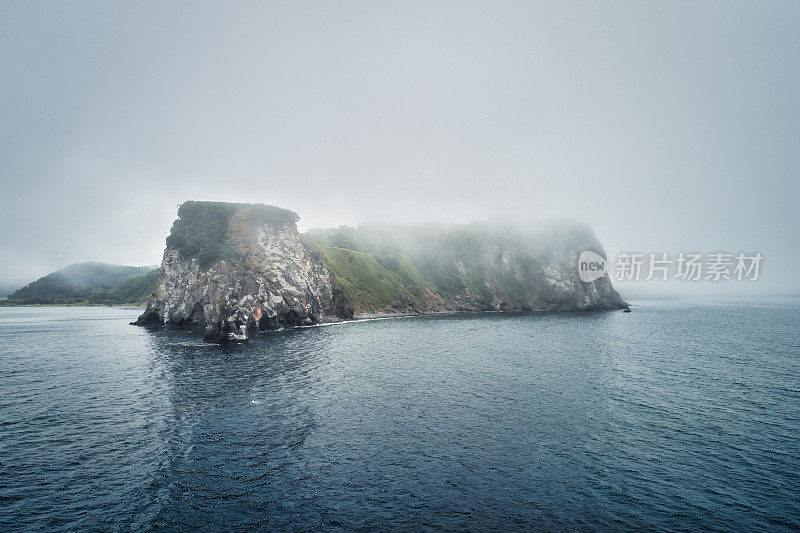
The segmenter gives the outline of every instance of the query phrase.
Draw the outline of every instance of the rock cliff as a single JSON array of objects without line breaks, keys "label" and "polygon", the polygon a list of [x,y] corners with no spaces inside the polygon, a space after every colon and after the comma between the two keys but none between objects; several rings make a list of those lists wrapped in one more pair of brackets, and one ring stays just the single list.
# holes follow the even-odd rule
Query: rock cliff
[{"label": "rock cliff", "polygon": [[187,202],[181,205],[164,253],[158,286],[137,323],[141,325],[160,324],[205,327],[205,342],[246,341],[249,330],[258,329],[263,330],[312,324],[324,321],[326,310],[331,308],[331,281],[323,260],[304,245],[296,228],[297,214],[271,206],[204,202]]},{"label": "rock cliff", "polygon": [[530,227],[486,222],[458,225],[379,225],[313,230],[301,236],[296,227],[297,214],[271,206],[212,202],[185,202],[167,240],[157,288],[136,324],[204,327],[206,342],[244,341],[252,331],[299,326],[362,316],[419,313],[520,310],[554,311],[565,310],[613,310],[627,307],[606,276],[589,283],[580,280],[577,269],[578,255],[588,249],[605,257],[602,247],[588,226],[572,222],[537,223]]},{"label": "rock cliff", "polygon": [[588,250],[605,257],[603,248],[589,227],[575,221],[539,221],[526,225],[491,222],[479,222],[457,225],[361,225],[357,229],[345,227],[311,231],[304,236],[308,245],[322,252],[331,274],[333,297],[337,315],[344,316],[368,314],[523,310],[546,311],[589,310],[613,310],[627,307],[606,276],[589,283],[581,281],[577,267],[579,254]]}]

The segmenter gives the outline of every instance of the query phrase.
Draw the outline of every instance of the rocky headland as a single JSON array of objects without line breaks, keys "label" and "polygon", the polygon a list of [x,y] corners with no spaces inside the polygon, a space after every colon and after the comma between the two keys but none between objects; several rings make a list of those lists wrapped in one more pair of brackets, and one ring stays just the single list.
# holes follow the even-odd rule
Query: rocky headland
[{"label": "rocky headland", "polygon": [[528,228],[488,221],[457,225],[371,225],[314,230],[301,235],[296,228],[296,213],[267,205],[193,201],[182,204],[166,244],[157,287],[136,324],[202,327],[206,342],[219,343],[244,341],[256,331],[317,324],[360,317],[451,312],[534,310],[538,311],[613,310],[627,307],[606,276],[589,283],[581,281],[576,268],[579,254],[587,249],[606,256],[589,226],[569,221],[540,222]]}]

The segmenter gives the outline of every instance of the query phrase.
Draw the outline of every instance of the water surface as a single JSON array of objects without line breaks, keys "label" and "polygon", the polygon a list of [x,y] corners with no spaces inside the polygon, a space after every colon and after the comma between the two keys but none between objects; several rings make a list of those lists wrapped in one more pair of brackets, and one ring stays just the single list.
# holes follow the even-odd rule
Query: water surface
[{"label": "water surface", "polygon": [[711,529],[800,529],[800,306],[797,301],[643,303],[631,313],[492,314],[372,321],[263,334],[246,346],[204,346],[195,332],[147,330],[128,325],[138,311],[109,308],[0,308],[0,530],[133,529],[287,530],[376,528],[385,529]]}]

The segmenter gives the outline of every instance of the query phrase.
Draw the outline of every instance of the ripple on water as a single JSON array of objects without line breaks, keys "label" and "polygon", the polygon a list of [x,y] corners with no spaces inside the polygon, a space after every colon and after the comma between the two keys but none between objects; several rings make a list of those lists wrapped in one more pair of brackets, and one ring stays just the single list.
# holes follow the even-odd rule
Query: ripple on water
[{"label": "ripple on water", "polygon": [[263,334],[248,345],[221,347],[203,344],[194,332],[145,330],[127,325],[137,311],[101,308],[0,308],[0,529],[353,529],[357,528],[438,529],[797,529],[800,525],[800,420],[799,305],[785,302],[743,303],[641,303],[632,314],[500,314],[430,317],[360,322]]}]

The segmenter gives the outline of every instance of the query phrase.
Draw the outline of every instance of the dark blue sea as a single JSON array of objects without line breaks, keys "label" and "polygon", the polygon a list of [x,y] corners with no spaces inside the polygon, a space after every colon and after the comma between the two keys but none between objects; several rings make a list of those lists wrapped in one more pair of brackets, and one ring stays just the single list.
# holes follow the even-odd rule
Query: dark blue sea
[{"label": "dark blue sea", "polygon": [[105,308],[0,308],[0,531],[85,530],[467,530],[797,530],[800,526],[800,304],[796,299],[752,302],[639,302],[633,313],[489,314],[376,320],[262,334],[248,345],[221,347],[200,344],[201,334],[182,331],[152,331],[128,325],[140,310]]}]

